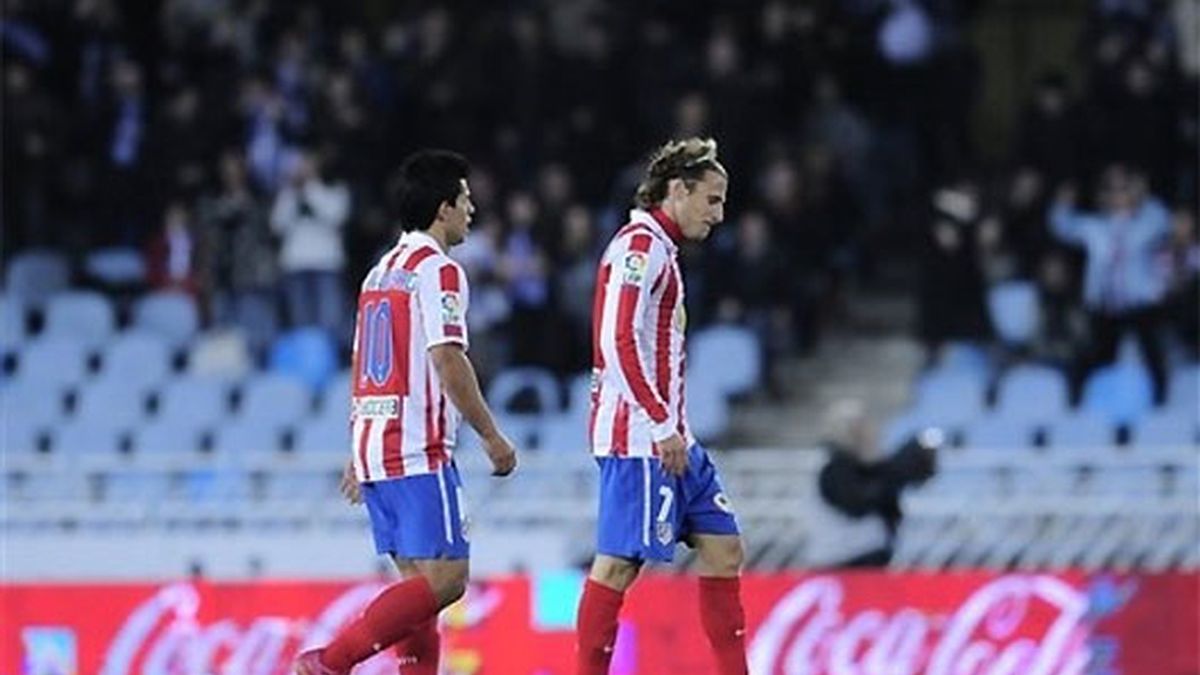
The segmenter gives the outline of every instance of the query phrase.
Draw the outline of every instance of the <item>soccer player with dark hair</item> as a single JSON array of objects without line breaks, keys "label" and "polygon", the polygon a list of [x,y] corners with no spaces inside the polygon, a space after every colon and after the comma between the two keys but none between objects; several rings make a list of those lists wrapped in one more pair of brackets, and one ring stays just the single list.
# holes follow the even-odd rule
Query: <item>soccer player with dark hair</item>
[{"label": "soccer player with dark hair", "polygon": [[466,313],[470,297],[463,269],[445,253],[465,239],[473,210],[467,178],[470,169],[464,157],[445,151],[422,151],[406,159],[389,189],[404,234],[368,273],[360,291],[352,368],[352,456],[342,480],[342,491],[352,503],[366,503],[378,553],[391,555],[403,579],[386,589],[326,647],[301,653],[294,668],[297,675],[342,675],[377,652],[395,645],[405,675],[434,675],[438,670],[437,613],[464,595],[468,574],[468,546],[459,475],[453,460],[458,423],[464,417],[479,435],[497,476],[508,475],[517,465],[514,446],[497,427],[466,354],[468,343]]},{"label": "soccer player with dark hair", "polygon": [[684,405],[684,337],[686,322],[683,279],[676,254],[684,240],[703,241],[724,216],[728,174],[717,158],[716,141],[692,138],[668,143],[654,154],[627,224],[617,232],[600,261],[593,312],[593,378],[590,441],[601,472],[597,551],[579,608],[577,672],[581,675],[607,674],[616,638],[618,614],[626,592],[646,561],[671,561],[677,541],[697,549],[700,568],[700,617],[722,675],[747,673],[744,639],[745,621],[740,596],[740,572],[744,555],[738,525],[711,460],[690,432]]}]

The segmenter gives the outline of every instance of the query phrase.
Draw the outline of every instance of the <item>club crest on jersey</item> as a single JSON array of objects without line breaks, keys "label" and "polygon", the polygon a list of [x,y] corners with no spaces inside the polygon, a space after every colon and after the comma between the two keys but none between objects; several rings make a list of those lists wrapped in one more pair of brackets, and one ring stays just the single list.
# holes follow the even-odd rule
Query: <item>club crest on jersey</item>
[{"label": "club crest on jersey", "polygon": [[656,539],[663,545],[668,545],[674,541],[674,529],[672,523],[664,521],[660,521],[656,523]]},{"label": "club crest on jersey", "polygon": [[644,280],[648,264],[648,259],[646,254],[638,251],[630,251],[625,254],[623,265],[623,283],[627,284],[640,286]]},{"label": "club crest on jersey", "polygon": [[441,302],[442,322],[445,324],[457,324],[462,322],[462,312],[460,294],[456,291],[443,291],[441,294]]},{"label": "club crest on jersey", "polygon": [[722,511],[729,514],[733,514],[733,509],[730,499],[722,492],[715,494],[713,498],[714,505]]}]

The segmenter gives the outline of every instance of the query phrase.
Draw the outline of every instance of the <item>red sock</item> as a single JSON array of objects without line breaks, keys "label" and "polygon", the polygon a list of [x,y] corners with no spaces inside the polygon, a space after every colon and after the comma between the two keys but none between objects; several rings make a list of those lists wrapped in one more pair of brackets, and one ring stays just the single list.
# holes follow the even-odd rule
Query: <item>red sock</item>
[{"label": "red sock", "polygon": [[401,675],[437,675],[440,652],[440,638],[437,628],[437,621],[436,617],[415,628],[395,645],[395,652],[399,662]]},{"label": "red sock", "polygon": [[394,584],[386,589],[368,605],[360,617],[342,631],[325,649],[321,657],[322,664],[335,671],[347,672],[355,665],[395,643],[418,626],[436,617],[439,610],[438,603],[428,582],[422,575]]},{"label": "red sock", "polygon": [[577,619],[577,675],[606,675],[614,650],[618,625],[617,620],[624,596],[623,592],[617,591],[590,579],[586,581]]},{"label": "red sock", "polygon": [[746,675],[748,671],[744,641],[745,619],[740,597],[740,578],[701,577],[699,581],[701,615],[702,623],[711,645],[718,665],[718,672],[722,675]]}]

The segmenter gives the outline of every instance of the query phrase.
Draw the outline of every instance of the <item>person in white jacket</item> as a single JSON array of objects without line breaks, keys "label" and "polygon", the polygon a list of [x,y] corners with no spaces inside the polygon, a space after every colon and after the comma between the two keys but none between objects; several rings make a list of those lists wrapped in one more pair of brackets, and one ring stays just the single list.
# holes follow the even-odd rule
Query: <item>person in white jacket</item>
[{"label": "person in white jacket", "polygon": [[290,170],[288,181],[276,197],[270,217],[271,228],[281,239],[279,266],[282,272],[282,286],[289,323],[293,326],[316,326],[326,329],[333,336],[342,338],[347,331],[343,323],[344,313],[343,273],[346,261],[342,234],[351,206],[349,190],[343,184],[326,182],[320,175],[315,157],[309,152],[301,152]]}]

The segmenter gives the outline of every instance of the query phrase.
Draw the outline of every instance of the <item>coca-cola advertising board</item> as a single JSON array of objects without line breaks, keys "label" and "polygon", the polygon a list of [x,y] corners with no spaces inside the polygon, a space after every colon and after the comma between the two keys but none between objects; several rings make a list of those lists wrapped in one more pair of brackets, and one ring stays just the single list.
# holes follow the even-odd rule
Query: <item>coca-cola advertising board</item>
[{"label": "coca-cola advertising board", "polygon": [[[846,674],[879,675],[968,675],[1104,673],[1179,675],[1200,673],[1200,576],[1193,574],[1131,575],[1085,574],[999,574],[973,572],[929,574],[867,573],[747,575],[743,581],[749,667],[754,675]],[[0,585],[0,666],[4,675],[272,675],[288,672],[287,665],[300,648],[323,643],[382,588],[384,582],[327,583],[281,582],[243,583],[186,582],[136,585]],[[573,618],[582,578],[572,573],[476,581],[463,601],[443,613],[443,671],[457,675],[559,675],[573,672]],[[685,576],[647,575],[636,584],[625,605],[611,675],[700,675],[714,673],[699,618],[696,584]],[[355,671],[361,675],[396,674],[397,665],[386,652]]]}]

